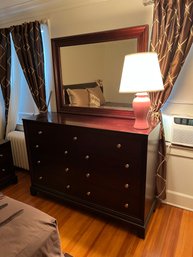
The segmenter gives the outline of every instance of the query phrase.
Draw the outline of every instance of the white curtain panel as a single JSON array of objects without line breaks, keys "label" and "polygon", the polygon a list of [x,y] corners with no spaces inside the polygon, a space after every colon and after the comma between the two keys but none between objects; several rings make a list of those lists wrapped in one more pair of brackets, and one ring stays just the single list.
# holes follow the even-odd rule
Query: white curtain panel
[{"label": "white curtain panel", "polygon": [[17,119],[18,110],[20,91],[20,85],[22,82],[21,74],[20,69],[21,69],[13,43],[13,42],[11,37],[11,88],[10,101],[9,105],[8,118],[6,132],[6,136],[11,131],[15,130]]},{"label": "white curtain panel", "polygon": [[51,43],[49,29],[49,21],[44,22],[46,23],[41,23],[41,28],[43,44],[44,54],[45,75],[45,79],[46,95],[46,99],[48,106],[48,111],[52,111],[56,110],[56,106],[54,94],[55,90],[54,89],[54,84],[53,67],[52,58]]},{"label": "white curtain panel", "polygon": [[5,123],[5,110],[4,99],[2,94],[2,90],[0,88],[0,139],[3,139],[4,135]]}]

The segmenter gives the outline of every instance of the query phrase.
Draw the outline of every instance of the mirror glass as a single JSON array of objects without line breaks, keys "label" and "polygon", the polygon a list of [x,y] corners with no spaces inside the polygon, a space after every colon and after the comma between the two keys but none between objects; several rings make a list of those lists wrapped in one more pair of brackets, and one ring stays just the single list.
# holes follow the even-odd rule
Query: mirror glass
[{"label": "mirror glass", "polygon": [[[119,93],[119,88],[123,64],[125,55],[141,51],[147,51],[148,25],[140,26],[114,30],[87,34],[52,39],[52,45],[54,69],[56,91],[57,109],[58,112],[79,113],[84,114],[111,116],[128,116],[128,113],[131,112],[131,103],[133,98],[133,94],[123,94]],[[104,100],[105,98],[103,105],[101,102],[94,105],[89,103],[81,102],[77,103],[69,102],[71,98],[67,89],[76,89],[89,88],[91,83],[98,83],[99,80]]]},{"label": "mirror glass", "polygon": [[104,97],[106,102],[111,103],[120,103],[120,107],[123,106],[122,103],[128,103],[130,98],[130,94],[120,94],[119,91],[120,79],[121,77],[124,58],[126,54],[137,52],[137,39],[131,39],[129,40],[125,40],[82,45],[77,46],[61,47],[61,58],[62,80],[62,84],[65,85],[77,84],[93,82],[97,80],[101,80],[103,85],[103,91]]}]

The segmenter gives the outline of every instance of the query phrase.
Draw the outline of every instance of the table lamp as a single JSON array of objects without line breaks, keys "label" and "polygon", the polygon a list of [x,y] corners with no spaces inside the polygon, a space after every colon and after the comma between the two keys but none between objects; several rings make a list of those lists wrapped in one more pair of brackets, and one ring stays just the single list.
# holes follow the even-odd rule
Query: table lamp
[{"label": "table lamp", "polygon": [[122,93],[136,93],[132,104],[135,116],[134,128],[139,129],[149,129],[149,123],[147,118],[149,110],[151,105],[149,96],[147,92],[154,91],[160,91],[164,89],[163,84],[157,53],[153,52],[144,52],[142,53],[138,53],[127,55],[125,56],[119,92]]}]

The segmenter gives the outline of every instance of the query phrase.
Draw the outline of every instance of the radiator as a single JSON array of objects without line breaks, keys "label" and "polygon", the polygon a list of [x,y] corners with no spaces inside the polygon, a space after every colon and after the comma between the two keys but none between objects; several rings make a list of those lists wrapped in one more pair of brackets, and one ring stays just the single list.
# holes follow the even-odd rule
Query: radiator
[{"label": "radiator", "polygon": [[29,167],[27,154],[26,145],[25,141],[24,132],[20,131],[13,131],[9,133],[7,137],[10,141],[11,143],[11,147],[12,151],[13,159],[14,166],[28,170],[29,170]]}]

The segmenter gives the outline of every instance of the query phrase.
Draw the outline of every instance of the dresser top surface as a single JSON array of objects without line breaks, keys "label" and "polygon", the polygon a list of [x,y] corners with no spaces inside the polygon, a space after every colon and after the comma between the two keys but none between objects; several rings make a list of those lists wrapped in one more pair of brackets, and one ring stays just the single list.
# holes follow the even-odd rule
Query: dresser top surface
[{"label": "dresser top surface", "polygon": [[22,120],[28,120],[40,122],[52,123],[68,125],[75,126],[92,128],[123,132],[147,135],[155,128],[157,124],[150,124],[150,128],[142,130],[136,129],[132,126],[134,126],[134,121],[136,121],[132,118],[125,119],[121,118],[104,117],[84,115],[70,114],[66,114],[54,112],[50,112],[46,113],[37,115],[32,115]]}]

